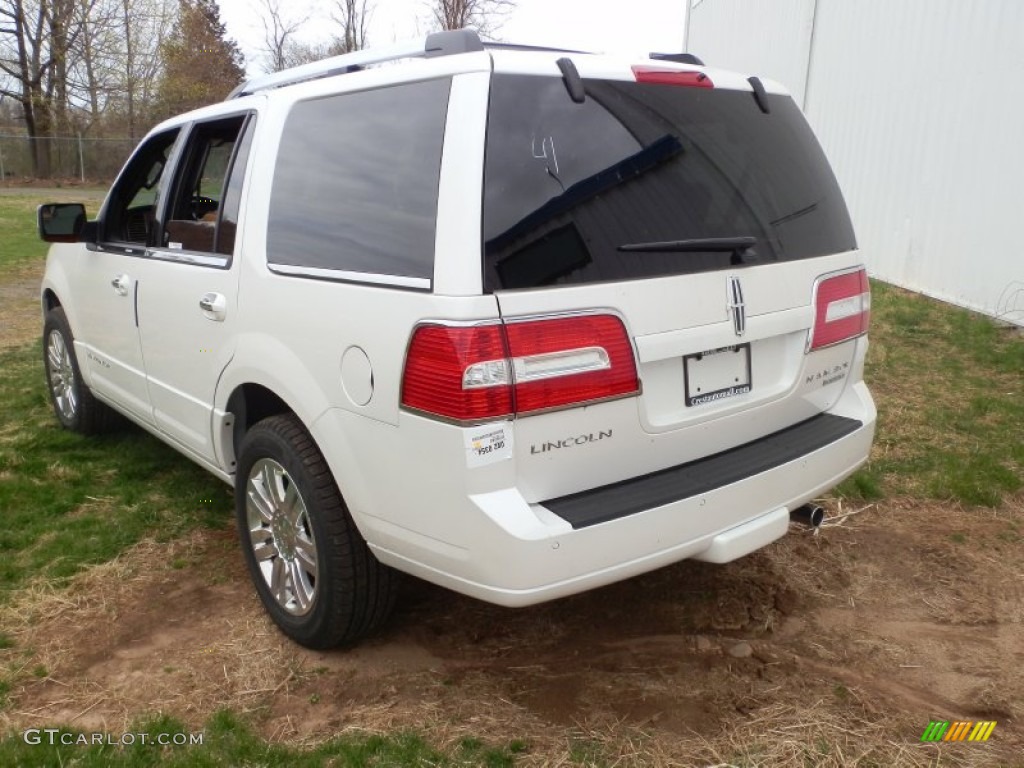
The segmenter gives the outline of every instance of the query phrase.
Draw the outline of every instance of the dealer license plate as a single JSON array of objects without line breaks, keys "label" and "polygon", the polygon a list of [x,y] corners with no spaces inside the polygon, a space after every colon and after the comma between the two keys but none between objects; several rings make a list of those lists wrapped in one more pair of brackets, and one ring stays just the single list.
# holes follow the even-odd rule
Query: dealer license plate
[{"label": "dealer license plate", "polygon": [[702,405],[738,395],[751,392],[751,360],[750,343],[715,349],[684,357],[685,393],[686,406]]}]

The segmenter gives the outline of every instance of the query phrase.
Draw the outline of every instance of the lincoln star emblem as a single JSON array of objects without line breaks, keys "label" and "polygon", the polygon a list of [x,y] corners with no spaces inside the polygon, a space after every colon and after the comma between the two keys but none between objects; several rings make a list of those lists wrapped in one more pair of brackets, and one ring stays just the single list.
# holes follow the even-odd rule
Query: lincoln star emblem
[{"label": "lincoln star emblem", "polygon": [[727,303],[727,307],[732,317],[735,333],[739,337],[743,336],[746,326],[746,314],[745,305],[742,288],[739,278],[731,275],[728,279],[727,292],[728,290]]}]

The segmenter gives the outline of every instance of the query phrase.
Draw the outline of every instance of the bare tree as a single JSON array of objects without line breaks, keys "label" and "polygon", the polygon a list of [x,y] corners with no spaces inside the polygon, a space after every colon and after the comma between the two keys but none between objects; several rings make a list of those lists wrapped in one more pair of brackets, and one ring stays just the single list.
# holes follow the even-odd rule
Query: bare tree
[{"label": "bare tree", "polygon": [[97,18],[96,13],[98,9],[99,0],[79,0],[77,9],[82,27],[80,56],[82,71],[79,76],[86,95],[90,126],[98,121],[104,104],[102,91],[109,85],[103,81],[103,68],[100,58],[102,54],[104,31],[110,24],[113,17]]},{"label": "bare tree", "polygon": [[308,20],[308,16],[302,18],[288,19],[282,11],[279,0],[261,0],[260,4],[261,12],[261,19],[264,31],[264,43],[263,52],[267,58],[266,64],[269,72],[276,72],[291,66],[289,52],[295,44],[294,36]]},{"label": "bare tree", "polygon": [[133,28],[121,14],[121,0],[70,0],[65,8],[68,25],[75,33],[66,46],[54,46],[66,49],[64,73],[55,72],[56,79],[63,84],[64,92],[55,96],[55,108],[66,110],[64,120],[58,115],[57,132],[87,132],[99,123],[120,83],[120,72],[125,49],[131,59],[134,36]]},{"label": "bare tree", "polygon": [[513,10],[515,6],[514,0],[431,0],[428,5],[434,21],[442,30],[453,30],[468,27],[477,29],[480,33],[490,36],[500,27],[503,17]]},{"label": "bare tree", "polygon": [[134,139],[140,131],[140,123],[148,122],[162,71],[161,47],[173,29],[178,8],[175,0],[116,0],[119,6],[117,30],[121,37],[121,44],[114,47],[111,55],[116,72],[114,93],[119,111],[123,112],[129,136]]},{"label": "bare tree", "polygon": [[105,116],[109,118],[107,127],[135,138],[148,127],[157,80],[161,70],[160,45],[173,27],[177,6],[177,0],[75,0],[76,41],[69,49],[66,101],[70,117],[69,127],[85,133],[101,124]]},{"label": "bare tree", "polygon": [[34,175],[47,178],[50,172],[49,144],[39,139],[50,135],[53,121],[51,76],[54,68],[54,59],[50,36],[51,9],[48,0],[5,0],[0,5],[0,70],[6,77],[0,92],[15,99],[21,107],[31,150]]},{"label": "bare tree", "polygon": [[336,14],[332,15],[332,19],[341,26],[341,33],[336,39],[333,47],[339,53],[347,53],[365,48],[367,41],[367,26],[371,10],[367,4],[367,0],[336,0]]},{"label": "bare tree", "polygon": [[295,67],[338,55],[343,53],[338,39],[333,41],[317,43],[305,43],[297,41],[290,41],[286,49],[284,58],[285,68]]},{"label": "bare tree", "polygon": [[367,42],[367,27],[371,10],[368,0],[335,0],[331,18],[338,26],[338,33],[328,42],[308,42],[298,39],[299,29],[310,20],[308,16],[297,20],[289,20],[282,11],[278,0],[261,0],[264,41],[263,51],[266,55],[268,71],[278,71],[364,48]]},{"label": "bare tree", "polygon": [[47,79],[46,96],[53,113],[54,126],[59,133],[69,129],[69,68],[73,61],[73,47],[81,29],[77,22],[74,0],[50,0],[50,7],[47,20],[51,61],[51,68]]},{"label": "bare tree", "polygon": [[51,138],[104,128],[135,137],[148,127],[162,65],[161,44],[174,27],[171,21],[178,8],[178,0],[0,0],[0,97],[9,96],[16,105],[27,134],[35,176],[44,178],[50,175]]}]

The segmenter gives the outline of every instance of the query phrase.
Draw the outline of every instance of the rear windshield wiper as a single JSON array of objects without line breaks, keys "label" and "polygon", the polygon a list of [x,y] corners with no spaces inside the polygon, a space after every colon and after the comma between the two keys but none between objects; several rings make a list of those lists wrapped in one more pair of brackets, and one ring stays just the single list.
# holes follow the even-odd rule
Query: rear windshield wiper
[{"label": "rear windshield wiper", "polygon": [[630,252],[732,252],[738,256],[755,245],[757,241],[755,237],[746,236],[744,237],[725,237],[685,239],[655,242],[630,243],[617,246],[619,251]]}]

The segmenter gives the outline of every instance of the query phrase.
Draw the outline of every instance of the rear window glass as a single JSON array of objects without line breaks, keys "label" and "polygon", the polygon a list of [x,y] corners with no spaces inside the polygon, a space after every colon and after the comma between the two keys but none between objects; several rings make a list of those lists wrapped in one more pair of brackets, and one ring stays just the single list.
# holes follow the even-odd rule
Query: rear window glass
[{"label": "rear window glass", "polygon": [[273,264],[432,279],[439,168],[450,85],[449,78],[328,97],[296,104],[287,119],[282,136],[272,188],[267,240],[268,261]]},{"label": "rear window glass", "polygon": [[[586,80],[586,102],[574,104],[560,78],[497,74],[492,79],[487,134],[483,228],[485,286],[489,291],[681,274],[810,257],[853,249],[857,247],[847,209],[827,160],[801,113],[789,96],[769,95],[770,114],[762,113],[750,92],[616,81]],[[682,250],[656,251],[649,244],[717,238],[717,249],[697,250],[691,241]],[[731,250],[726,241],[751,238],[754,244]],[[619,251],[620,246],[641,246],[633,251]]]}]

